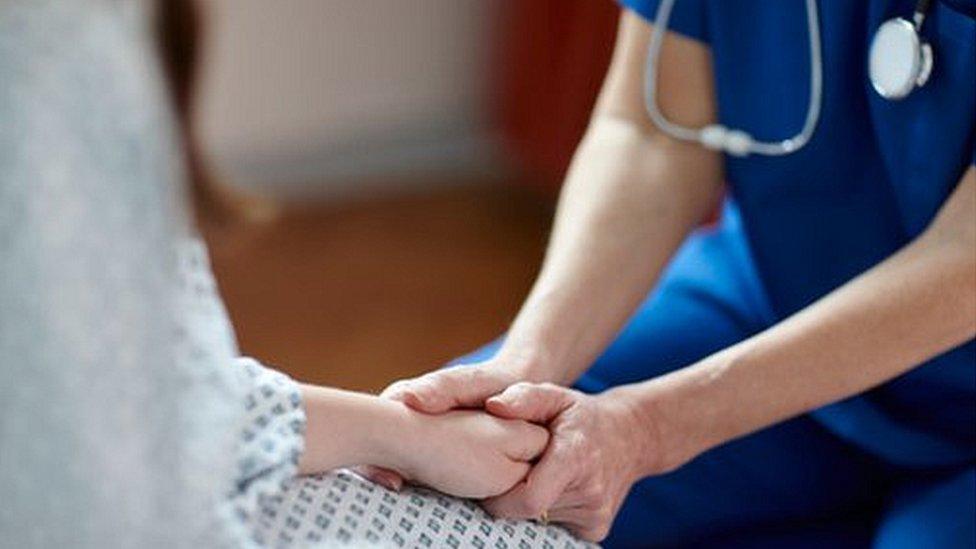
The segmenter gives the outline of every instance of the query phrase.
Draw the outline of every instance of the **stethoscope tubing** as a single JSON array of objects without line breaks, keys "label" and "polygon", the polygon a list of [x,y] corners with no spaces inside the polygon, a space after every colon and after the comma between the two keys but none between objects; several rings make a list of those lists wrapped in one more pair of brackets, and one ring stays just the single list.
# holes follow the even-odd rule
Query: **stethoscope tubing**
[{"label": "stethoscope tubing", "polygon": [[[804,123],[799,133],[789,138],[776,142],[753,140],[749,134],[741,130],[729,129],[717,124],[700,128],[690,128],[671,122],[660,110],[657,103],[657,78],[660,53],[675,0],[662,0],[659,5],[651,32],[647,58],[644,97],[646,110],[653,123],[664,133],[676,139],[700,143],[708,148],[722,150],[740,155],[752,153],[770,156],[780,156],[796,152],[810,141],[819,122],[822,105],[823,81],[823,66],[819,16],[815,0],[805,0],[806,4],[810,62],[810,97]],[[737,135],[749,143],[738,150],[730,150],[728,139],[723,139],[730,135]],[[709,139],[709,134],[718,135],[719,140]]]}]

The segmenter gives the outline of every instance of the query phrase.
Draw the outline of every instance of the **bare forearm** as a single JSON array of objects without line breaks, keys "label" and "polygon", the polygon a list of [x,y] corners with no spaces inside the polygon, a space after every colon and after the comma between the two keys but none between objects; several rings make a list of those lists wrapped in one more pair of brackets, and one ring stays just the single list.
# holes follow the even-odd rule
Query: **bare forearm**
[{"label": "bare forearm", "polygon": [[306,416],[305,450],[299,464],[300,473],[306,474],[330,470],[339,467],[367,463],[390,467],[396,466],[394,453],[390,451],[391,440],[401,435],[409,426],[406,420],[407,412],[402,404],[364,394],[310,385],[302,385],[301,389]]},{"label": "bare forearm", "polygon": [[[653,285],[659,273],[685,235],[717,204],[722,182],[721,156],[703,148],[670,140],[658,131],[646,115],[643,95],[645,66],[651,28],[641,17],[626,9],[620,20],[614,54],[586,135],[578,148],[567,177],[543,269],[494,363],[507,370],[504,377],[538,381],[571,382],[596,358]],[[696,128],[717,119],[710,51],[698,41],[666,32],[659,93],[660,105],[672,120]]]},{"label": "bare forearm", "polygon": [[892,257],[777,326],[687,368],[621,391],[633,394],[672,434],[663,438],[680,442],[678,447],[669,448],[665,460],[675,464],[711,447],[821,406],[857,394],[888,381],[931,358],[976,336],[976,177],[971,170],[929,231]]},{"label": "bare forearm", "polygon": [[506,363],[528,363],[530,379],[568,383],[577,377],[603,349],[654,283],[657,275],[690,229],[699,222],[715,203],[718,193],[718,159],[697,149],[667,141],[624,120],[606,117],[595,119],[574,160],[561,200],[547,256],[541,274],[511,329],[500,356]]}]

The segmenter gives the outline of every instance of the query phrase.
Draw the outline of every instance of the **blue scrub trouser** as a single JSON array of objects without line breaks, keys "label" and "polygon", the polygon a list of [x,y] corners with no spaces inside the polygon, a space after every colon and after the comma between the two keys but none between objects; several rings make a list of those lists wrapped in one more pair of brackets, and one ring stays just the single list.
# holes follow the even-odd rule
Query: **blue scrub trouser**
[{"label": "blue scrub trouser", "polygon": [[[609,547],[687,546],[702,547],[871,547],[891,549],[931,547],[972,549],[976,544],[976,473],[972,467],[947,471],[901,471],[841,440],[807,415],[712,449],[673,473],[644,479],[633,487],[604,545]],[[599,392],[611,386],[644,380],[689,364],[765,329],[773,322],[734,212],[727,211],[722,227],[698,232],[682,246],[660,283],[610,347],[575,385],[584,392]],[[498,341],[465,358],[461,362],[479,361],[496,352]]]}]

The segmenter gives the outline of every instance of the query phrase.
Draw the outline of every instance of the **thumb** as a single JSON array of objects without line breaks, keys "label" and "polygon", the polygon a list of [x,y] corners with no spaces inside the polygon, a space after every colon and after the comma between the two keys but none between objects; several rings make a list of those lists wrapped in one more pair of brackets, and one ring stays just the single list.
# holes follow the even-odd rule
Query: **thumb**
[{"label": "thumb", "polygon": [[401,381],[392,385],[381,396],[403,402],[408,406],[418,411],[433,414],[440,414],[456,408],[479,408],[484,405],[485,399],[503,390],[510,381],[502,374],[478,366],[462,367],[464,366],[429,373],[414,379]]},{"label": "thumb", "polygon": [[485,404],[485,409],[493,415],[508,419],[519,419],[535,423],[545,424],[549,422],[574,403],[573,393],[568,389],[551,384],[537,384],[522,382],[511,386],[501,393],[488,399]]}]

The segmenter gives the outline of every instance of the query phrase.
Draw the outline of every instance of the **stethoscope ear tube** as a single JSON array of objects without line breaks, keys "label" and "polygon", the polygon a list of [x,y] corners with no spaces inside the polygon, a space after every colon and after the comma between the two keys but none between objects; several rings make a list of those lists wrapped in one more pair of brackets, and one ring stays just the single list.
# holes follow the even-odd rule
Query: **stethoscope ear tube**
[{"label": "stethoscope ear tube", "polygon": [[[810,99],[804,123],[800,131],[790,138],[775,142],[755,140],[748,132],[715,124],[698,129],[690,128],[671,122],[658,108],[656,93],[659,58],[664,36],[676,0],[661,0],[652,26],[647,58],[644,96],[646,112],[660,131],[673,138],[684,141],[696,142],[709,149],[724,152],[733,156],[746,156],[753,154],[780,156],[795,152],[810,142],[818,123],[823,101],[823,66],[819,19],[816,0],[806,0],[807,23],[810,58]],[[921,26],[932,4],[932,0],[917,0],[912,22],[897,17],[882,24],[872,40],[868,61],[868,69],[872,87],[884,98],[894,100],[903,98],[927,81],[933,67],[933,54],[931,46],[922,40],[920,34]]]},{"label": "stethoscope ear tube", "polygon": [[810,58],[810,99],[804,123],[799,133],[787,139],[775,142],[757,141],[746,131],[715,124],[699,129],[688,128],[672,122],[665,117],[658,107],[656,95],[656,83],[661,48],[675,0],[661,0],[652,26],[647,64],[644,95],[646,111],[653,122],[661,131],[673,138],[685,141],[697,142],[706,148],[741,157],[755,154],[778,156],[789,154],[803,147],[811,138],[818,123],[822,104],[823,70],[818,12],[815,0],[805,0],[807,15],[807,24]]}]

